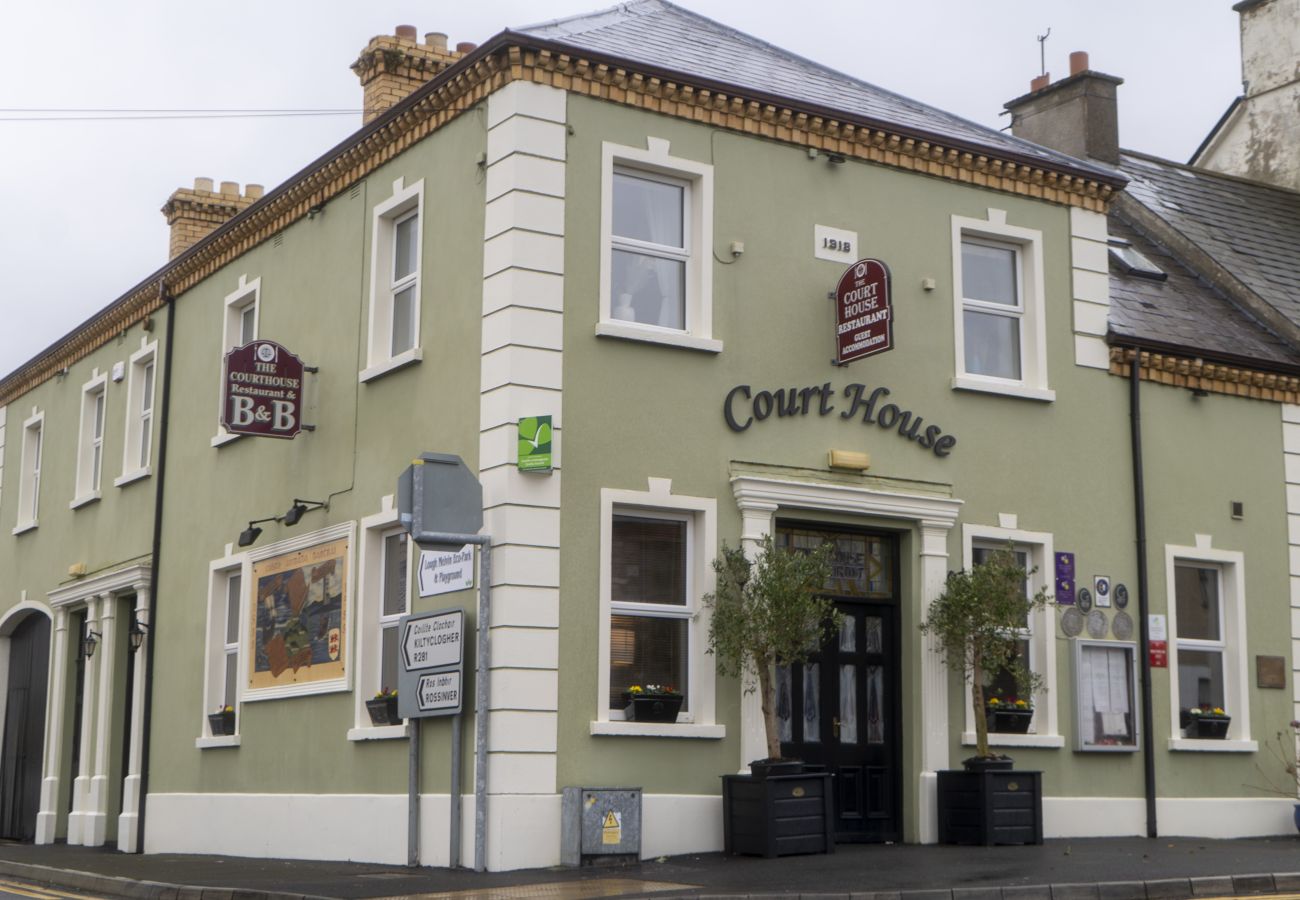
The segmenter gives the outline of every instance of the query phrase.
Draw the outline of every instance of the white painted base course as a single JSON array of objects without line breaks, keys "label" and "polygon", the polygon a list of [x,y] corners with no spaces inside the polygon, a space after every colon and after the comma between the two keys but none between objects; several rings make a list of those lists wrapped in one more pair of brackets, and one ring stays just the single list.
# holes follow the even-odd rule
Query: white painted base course
[{"label": "white painted base course", "polygon": [[[1157,825],[1160,836],[1231,838],[1295,834],[1293,811],[1296,802],[1283,798],[1238,797],[1234,798],[1158,798],[1156,806]],[[1043,797],[1044,837],[1059,838],[1146,835],[1146,810],[1144,798],[1094,798]]]}]

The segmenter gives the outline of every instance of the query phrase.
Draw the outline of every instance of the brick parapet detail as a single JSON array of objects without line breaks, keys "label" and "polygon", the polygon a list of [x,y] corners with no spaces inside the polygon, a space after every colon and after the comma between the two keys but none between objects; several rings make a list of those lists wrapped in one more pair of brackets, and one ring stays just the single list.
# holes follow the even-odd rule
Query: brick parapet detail
[{"label": "brick parapet detail", "polygon": [[207,190],[201,187],[176,189],[161,209],[170,228],[169,259],[175,258],[249,206],[262,195],[260,186],[249,185],[245,193]]},{"label": "brick parapet detail", "polygon": [[[1225,365],[1194,358],[1143,351],[1139,364],[1139,376],[1141,380],[1192,390],[1201,390],[1211,393],[1290,404],[1300,403],[1300,377]],[[1131,367],[1136,353],[1132,348],[1111,347],[1109,373],[1126,378],[1131,377]]]},{"label": "brick parapet detail", "polygon": [[382,35],[372,39],[351,67],[361,81],[364,95],[363,123],[368,123],[392,107],[461,58],[461,53],[431,44],[420,44],[413,40],[397,35]]}]

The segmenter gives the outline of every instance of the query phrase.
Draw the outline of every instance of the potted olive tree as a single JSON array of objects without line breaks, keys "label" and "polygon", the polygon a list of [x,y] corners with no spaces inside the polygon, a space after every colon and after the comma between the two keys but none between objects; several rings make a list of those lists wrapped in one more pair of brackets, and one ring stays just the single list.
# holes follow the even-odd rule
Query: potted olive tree
[{"label": "potted olive tree", "polygon": [[[833,852],[833,799],[827,774],[802,774],[802,762],[782,759],[776,712],[776,666],[807,662],[839,627],[839,616],[830,600],[818,595],[830,575],[831,543],[809,553],[777,548],[770,534],[764,537],[757,558],[751,562],[741,549],[724,546],[712,565],[717,575],[716,590],[703,598],[712,615],[708,641],[720,674],[743,678],[745,692],[758,691],[765,727],[767,759],[751,762],[751,775],[723,775],[724,843],[726,851],[774,856],[788,853]],[[780,801],[798,798],[797,809]]]},{"label": "potted olive tree", "polygon": [[1002,669],[1011,672],[1021,696],[1030,696],[1041,687],[1041,678],[1029,670],[1018,652],[1019,633],[1030,615],[1049,601],[1044,589],[1030,595],[1025,586],[1029,573],[1018,564],[1011,546],[990,553],[984,561],[967,570],[949,573],[943,592],[931,604],[921,630],[937,639],[936,651],[942,654],[945,664],[971,686],[971,703],[975,727],[976,755],[964,761],[964,771],[938,772],[939,835],[942,843],[1041,843],[1041,772],[1011,772],[1013,760],[989,751],[985,684]]}]

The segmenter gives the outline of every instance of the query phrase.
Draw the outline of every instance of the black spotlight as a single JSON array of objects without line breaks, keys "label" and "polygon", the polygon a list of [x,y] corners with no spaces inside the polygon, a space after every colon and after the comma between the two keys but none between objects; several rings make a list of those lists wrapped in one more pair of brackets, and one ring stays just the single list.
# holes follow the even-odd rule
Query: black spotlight
[{"label": "black spotlight", "polygon": [[240,533],[238,540],[238,547],[246,547],[252,545],[262,533],[262,529],[250,521],[249,526]]},{"label": "black spotlight", "polygon": [[283,515],[282,520],[286,526],[291,526],[296,525],[308,510],[326,507],[325,503],[320,501],[306,500],[295,498],[292,505],[288,511]]}]

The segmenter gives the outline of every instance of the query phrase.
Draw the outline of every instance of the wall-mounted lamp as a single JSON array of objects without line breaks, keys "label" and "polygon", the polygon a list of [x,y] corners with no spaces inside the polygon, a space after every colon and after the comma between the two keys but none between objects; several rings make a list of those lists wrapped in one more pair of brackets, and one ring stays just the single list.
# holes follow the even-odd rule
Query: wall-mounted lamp
[{"label": "wall-mounted lamp", "polygon": [[322,501],[304,500],[295,497],[292,507],[283,515],[282,520],[286,526],[291,526],[296,525],[307,511],[314,509],[327,508],[327,503]]},{"label": "wall-mounted lamp", "polygon": [[246,547],[252,545],[262,533],[262,529],[258,526],[262,523],[274,521],[280,521],[281,516],[274,516],[250,521],[247,528],[240,533],[237,543],[239,547]]},{"label": "wall-mounted lamp", "polygon": [[131,652],[133,653],[140,649],[148,630],[148,625],[141,621],[137,612],[130,622],[128,631],[130,647]]},{"label": "wall-mounted lamp", "polygon": [[1209,396],[1209,392],[1201,388],[1195,388],[1191,390],[1192,398],[1203,398]]},{"label": "wall-mounted lamp", "polygon": [[87,626],[85,633],[82,640],[82,651],[84,659],[89,659],[93,656],[99,641],[102,635]]}]

